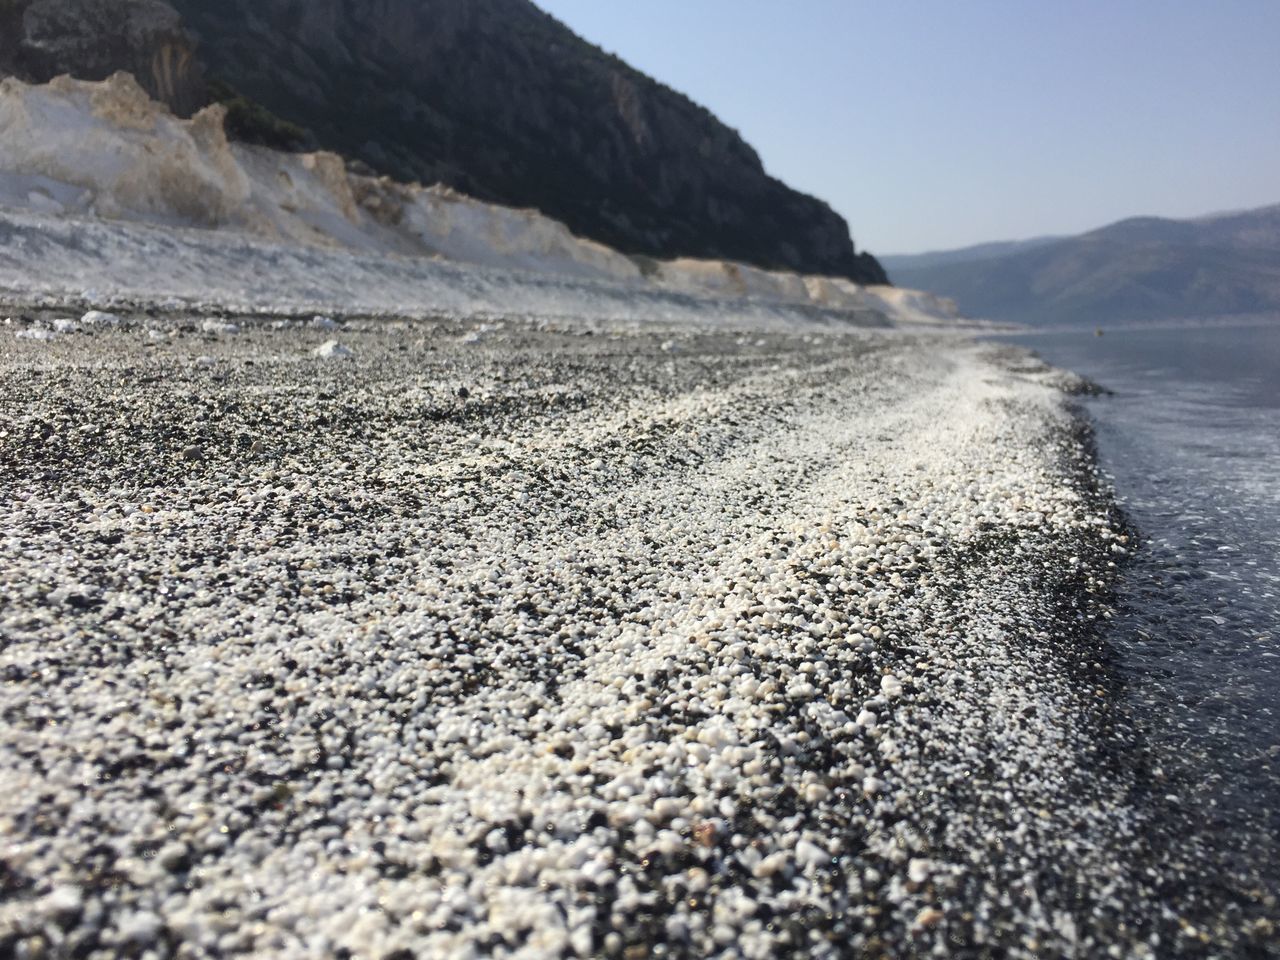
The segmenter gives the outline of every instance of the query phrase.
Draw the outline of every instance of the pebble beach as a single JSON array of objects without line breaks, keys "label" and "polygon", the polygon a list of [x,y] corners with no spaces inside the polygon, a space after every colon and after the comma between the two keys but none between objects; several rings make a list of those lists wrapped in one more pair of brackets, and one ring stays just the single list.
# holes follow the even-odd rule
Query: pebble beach
[{"label": "pebble beach", "polygon": [[1145,851],[1141,758],[1115,756],[1125,725],[1098,628],[1111,614],[1113,578],[1132,548],[1070,399],[1082,383],[1013,351],[955,336],[827,326],[788,332],[617,323],[122,314],[17,316],[0,330],[0,699],[0,953],[20,957],[513,957],[1162,956],[1212,950],[1218,936],[1157,907],[1160,889],[1195,866]]}]

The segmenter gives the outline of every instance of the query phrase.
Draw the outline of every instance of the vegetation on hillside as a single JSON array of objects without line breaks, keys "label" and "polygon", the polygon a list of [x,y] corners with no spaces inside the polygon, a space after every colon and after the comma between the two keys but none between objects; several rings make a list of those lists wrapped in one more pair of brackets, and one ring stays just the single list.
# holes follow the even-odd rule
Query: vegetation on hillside
[{"label": "vegetation on hillside", "polygon": [[225,124],[228,136],[240,141],[287,151],[295,151],[307,148],[313,139],[305,128],[277,116],[265,107],[241,94],[223,80],[209,80],[208,86],[211,102],[220,103],[227,109]]}]

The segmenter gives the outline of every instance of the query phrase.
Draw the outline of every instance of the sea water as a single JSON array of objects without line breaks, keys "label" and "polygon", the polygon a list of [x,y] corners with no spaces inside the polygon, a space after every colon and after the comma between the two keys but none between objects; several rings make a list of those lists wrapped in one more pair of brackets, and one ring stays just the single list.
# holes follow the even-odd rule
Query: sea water
[{"label": "sea water", "polygon": [[1247,326],[1193,326],[1042,333],[1008,338],[1035,351],[1048,362],[1086,376],[1111,392],[1085,401],[1095,427],[1101,465],[1113,480],[1119,501],[1140,536],[1140,547],[1120,582],[1121,607],[1109,631],[1126,693],[1159,773],[1166,774],[1171,799],[1223,860],[1280,889],[1280,316],[1271,322]]}]

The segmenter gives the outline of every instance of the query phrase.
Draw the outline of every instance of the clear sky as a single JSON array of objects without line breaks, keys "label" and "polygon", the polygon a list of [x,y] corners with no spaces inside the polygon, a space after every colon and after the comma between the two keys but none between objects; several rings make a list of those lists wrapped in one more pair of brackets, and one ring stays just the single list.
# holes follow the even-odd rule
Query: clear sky
[{"label": "clear sky", "polygon": [[534,0],[581,35],[712,110],[757,149],[771,174],[827,201],[848,219],[857,246],[879,253],[899,253],[1086,230],[1134,214],[1189,216],[1280,202],[1280,0],[632,0]]}]

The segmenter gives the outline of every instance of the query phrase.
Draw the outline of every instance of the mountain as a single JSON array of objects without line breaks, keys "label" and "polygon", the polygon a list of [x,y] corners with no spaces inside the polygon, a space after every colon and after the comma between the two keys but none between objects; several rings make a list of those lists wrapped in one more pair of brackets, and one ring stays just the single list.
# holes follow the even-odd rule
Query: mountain
[{"label": "mountain", "polygon": [[41,83],[62,72],[100,81],[116,69],[131,70],[147,90],[183,115],[215,98],[230,104],[229,132],[271,144],[333,150],[399,180],[443,184],[485,201],[539,209],[576,232],[630,254],[734,260],[766,268],[844,277],[863,283],[887,282],[876,259],[855,250],[846,222],[823,202],[791,189],[768,174],[754,150],[710,112],[583,40],[525,0],[0,0],[0,72]]},{"label": "mountain", "polygon": [[882,255],[878,258],[885,269],[891,272],[900,269],[910,270],[943,265],[956,262],[969,262],[994,258],[1034,248],[1064,239],[1058,236],[1046,236],[1026,240],[990,242],[952,250],[931,251],[918,254]]},{"label": "mountain", "polygon": [[929,290],[955,300],[963,315],[1014,322],[1095,324],[1247,314],[1280,313],[1280,204],[1253,210],[1185,220],[1142,217],[1128,219],[1078,236],[972,248],[960,251],[885,258],[896,283]]}]

